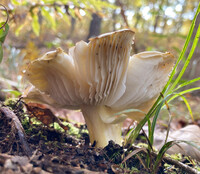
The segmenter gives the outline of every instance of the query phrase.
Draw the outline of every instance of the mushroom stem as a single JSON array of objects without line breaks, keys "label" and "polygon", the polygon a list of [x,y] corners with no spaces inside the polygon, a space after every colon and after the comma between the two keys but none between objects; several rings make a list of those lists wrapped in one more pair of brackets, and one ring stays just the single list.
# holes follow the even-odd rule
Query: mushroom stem
[{"label": "mushroom stem", "polygon": [[89,133],[90,138],[90,142],[93,143],[95,140],[96,142],[96,146],[99,147],[105,147],[108,143],[111,139],[112,140],[116,143],[121,145],[122,144],[122,140],[121,133],[122,123],[110,124],[103,122],[100,114],[99,109],[104,109],[100,107],[85,107],[85,106],[81,109],[86,122]]}]

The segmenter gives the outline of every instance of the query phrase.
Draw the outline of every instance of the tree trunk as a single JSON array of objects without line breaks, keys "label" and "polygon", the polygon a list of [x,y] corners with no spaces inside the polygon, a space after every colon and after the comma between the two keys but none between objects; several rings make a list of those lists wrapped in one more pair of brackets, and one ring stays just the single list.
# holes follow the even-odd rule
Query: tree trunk
[{"label": "tree trunk", "polygon": [[[116,19],[117,17],[116,10],[113,10],[112,17],[113,23],[112,27],[113,25],[113,31],[116,31]],[[114,4],[117,6],[117,0],[116,0]]]},{"label": "tree trunk", "polygon": [[134,28],[135,27],[136,29],[141,18],[141,16],[139,12],[140,12],[141,7],[137,7],[136,14],[136,20]]},{"label": "tree trunk", "polygon": [[178,21],[175,28],[176,33],[178,33],[180,30],[183,24],[183,15],[185,12],[187,5],[187,1],[184,1],[184,3],[182,7],[182,10],[179,16]]},{"label": "tree trunk", "polygon": [[159,7],[159,10],[157,15],[155,19],[154,26],[154,33],[156,33],[156,30],[158,26],[160,19],[160,14],[161,16],[160,11],[162,10],[162,6],[163,6],[165,0],[161,0]]},{"label": "tree trunk", "polygon": [[162,33],[164,33],[166,28],[167,24],[168,17],[166,15],[163,20],[163,24],[164,23],[162,27]]},{"label": "tree trunk", "polygon": [[[163,18],[163,23],[164,23],[162,27],[162,33],[164,33],[167,25],[167,22],[168,18],[165,14]],[[166,6],[169,6],[169,0],[166,0]]]},{"label": "tree trunk", "polygon": [[67,39],[73,38],[72,37],[72,36],[74,32],[75,28],[76,20],[75,18],[71,16],[71,22],[70,31],[67,37]]},{"label": "tree trunk", "polygon": [[71,17],[71,22],[70,31],[67,37],[67,39],[70,39],[72,36],[75,29],[75,27],[76,19],[70,15],[69,10],[69,5],[65,5],[64,8],[65,6],[65,13],[69,16]]},{"label": "tree trunk", "polygon": [[117,30],[116,29],[116,19],[117,15],[116,14],[116,10],[114,10],[112,16],[113,23],[112,28],[113,26],[113,31]]},{"label": "tree trunk", "polygon": [[87,37],[87,41],[90,39],[88,38],[94,37],[100,34],[101,26],[102,18],[100,17],[95,13],[92,14],[92,19],[90,24],[89,33]]}]

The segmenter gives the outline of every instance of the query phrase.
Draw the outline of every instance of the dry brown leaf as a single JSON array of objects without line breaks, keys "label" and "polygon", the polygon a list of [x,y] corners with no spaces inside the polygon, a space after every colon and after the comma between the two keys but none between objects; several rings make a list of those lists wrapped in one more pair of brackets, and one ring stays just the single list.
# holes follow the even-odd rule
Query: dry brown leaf
[{"label": "dry brown leaf", "polygon": [[45,107],[45,106],[41,104],[36,104],[32,103],[30,104],[25,104],[26,107],[28,112],[30,115],[30,117],[35,117],[45,125],[48,126],[53,123],[56,122],[65,130],[68,130],[68,127],[62,124],[62,123],[53,113],[50,109],[46,108]]}]

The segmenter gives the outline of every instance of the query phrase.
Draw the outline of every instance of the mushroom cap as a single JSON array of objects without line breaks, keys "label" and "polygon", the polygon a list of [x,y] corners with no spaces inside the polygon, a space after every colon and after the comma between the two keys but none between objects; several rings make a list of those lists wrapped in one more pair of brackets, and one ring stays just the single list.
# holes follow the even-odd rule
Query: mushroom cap
[{"label": "mushroom cap", "polygon": [[114,112],[119,112],[123,110],[135,108],[134,109],[142,111],[143,112],[131,112],[126,114],[126,116],[132,119],[139,121],[142,119],[152,106],[162,90],[168,80],[169,75],[171,71],[175,61],[175,57],[171,53],[167,52],[168,53],[163,53],[155,51],[146,51],[132,56],[129,61],[127,76],[125,86],[126,84],[126,89],[124,93],[117,102],[110,106]]},{"label": "mushroom cap", "polygon": [[[172,68],[175,59],[173,55],[169,53],[163,53],[154,51],[148,52],[144,52],[130,56],[131,46],[133,44],[134,32],[131,30],[126,29],[101,35],[91,39],[89,43],[82,41],[78,42],[75,46],[69,49],[69,54],[65,53],[60,47],[56,51],[48,52],[42,57],[32,62],[27,68],[24,74],[25,78],[36,88],[31,88],[27,95],[27,99],[34,98],[35,101],[38,101],[59,107],[71,109],[79,109],[85,106],[103,106],[104,108],[102,120],[109,123],[116,123],[116,120],[122,121],[122,119],[113,117],[112,120],[109,115],[122,110],[132,108],[136,108],[145,111],[151,107],[154,101],[161,91],[168,79],[168,75]],[[41,100],[41,93],[45,95]],[[137,119],[137,114],[133,117]]]},{"label": "mushroom cap", "polygon": [[91,39],[89,43],[82,41],[78,42],[75,46],[69,49],[69,54],[66,54],[60,47],[56,51],[48,52],[42,57],[32,62],[25,71],[24,76],[31,84],[41,92],[51,97],[60,107],[73,108],[80,108],[81,105],[102,105],[105,103],[113,103],[117,101],[125,91],[125,83],[127,70],[131,47],[133,40],[134,32],[130,30],[121,30],[109,34],[105,34]]}]

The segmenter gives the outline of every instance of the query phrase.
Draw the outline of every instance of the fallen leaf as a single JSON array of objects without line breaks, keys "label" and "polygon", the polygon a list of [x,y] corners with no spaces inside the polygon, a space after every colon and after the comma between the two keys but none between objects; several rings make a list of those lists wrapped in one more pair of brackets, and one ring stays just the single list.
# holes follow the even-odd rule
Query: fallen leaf
[{"label": "fallen leaf", "polygon": [[26,107],[28,112],[30,115],[30,117],[34,117],[38,119],[40,121],[45,125],[48,126],[53,123],[55,122],[59,124],[64,130],[68,130],[68,127],[62,124],[62,123],[53,113],[50,109],[44,107],[44,105],[38,104],[25,104]]}]

